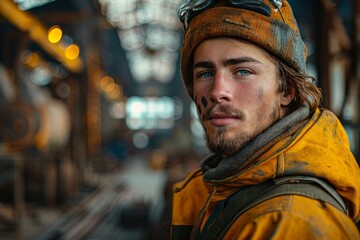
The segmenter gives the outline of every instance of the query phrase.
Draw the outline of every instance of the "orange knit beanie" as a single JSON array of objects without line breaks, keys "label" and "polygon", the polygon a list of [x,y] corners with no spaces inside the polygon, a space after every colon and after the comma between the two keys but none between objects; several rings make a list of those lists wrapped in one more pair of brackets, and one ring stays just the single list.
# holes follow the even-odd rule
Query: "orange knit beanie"
[{"label": "orange knit beanie", "polygon": [[307,49],[302,39],[295,19],[289,4],[286,0],[282,0],[282,5],[279,9],[274,6],[274,0],[259,0],[270,7],[270,16],[266,16],[257,12],[228,5],[227,0],[220,0],[216,5],[198,14],[190,20],[185,30],[185,34],[181,52],[181,70],[183,79],[189,95],[193,97],[192,88],[192,69],[193,53],[195,49],[200,43],[206,39],[220,37],[230,37],[245,40],[255,44],[270,52],[281,59],[300,72],[305,72],[306,66]]}]

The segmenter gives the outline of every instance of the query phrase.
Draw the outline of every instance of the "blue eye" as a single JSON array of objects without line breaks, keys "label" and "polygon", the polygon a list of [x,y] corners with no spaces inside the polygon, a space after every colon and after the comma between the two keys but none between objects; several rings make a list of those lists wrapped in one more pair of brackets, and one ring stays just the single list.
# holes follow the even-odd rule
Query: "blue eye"
[{"label": "blue eye", "polygon": [[209,78],[215,75],[211,72],[207,71],[208,72],[201,72],[197,74],[196,73],[196,78],[199,79],[205,78]]},{"label": "blue eye", "polygon": [[243,69],[241,69],[237,71],[236,74],[239,75],[243,76],[248,75],[252,74],[251,73],[249,70]]}]

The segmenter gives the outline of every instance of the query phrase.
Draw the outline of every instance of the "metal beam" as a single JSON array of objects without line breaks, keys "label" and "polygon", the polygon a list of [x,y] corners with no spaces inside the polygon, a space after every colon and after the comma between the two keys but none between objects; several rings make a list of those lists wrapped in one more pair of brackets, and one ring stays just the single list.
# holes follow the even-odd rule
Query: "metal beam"
[{"label": "metal beam", "polygon": [[47,38],[48,34],[47,35],[48,30],[47,29],[42,22],[30,13],[21,11],[18,7],[13,1],[9,0],[0,0],[0,13],[4,18],[15,26],[20,30],[28,33],[31,39],[44,49],[48,53],[55,58],[71,71],[75,73],[80,72],[83,68],[83,62],[80,57],[73,59],[68,59],[65,55],[65,50],[63,46],[59,43],[50,43]]}]

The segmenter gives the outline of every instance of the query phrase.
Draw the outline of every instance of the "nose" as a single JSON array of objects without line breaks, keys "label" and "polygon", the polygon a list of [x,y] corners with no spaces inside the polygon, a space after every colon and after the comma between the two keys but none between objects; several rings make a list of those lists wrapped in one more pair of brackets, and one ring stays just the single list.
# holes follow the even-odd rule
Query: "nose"
[{"label": "nose", "polygon": [[212,86],[210,96],[211,101],[220,103],[221,102],[227,101],[231,101],[232,97],[231,90],[232,87],[230,82],[227,77],[226,74],[222,73],[217,73],[215,76]]}]

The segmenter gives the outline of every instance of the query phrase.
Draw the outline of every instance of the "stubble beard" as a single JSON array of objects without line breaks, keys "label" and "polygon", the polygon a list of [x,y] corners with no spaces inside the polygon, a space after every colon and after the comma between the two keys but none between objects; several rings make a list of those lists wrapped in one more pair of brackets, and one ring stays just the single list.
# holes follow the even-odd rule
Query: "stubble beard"
[{"label": "stubble beard", "polygon": [[[217,127],[214,133],[210,135],[205,129],[205,137],[207,144],[208,148],[213,152],[219,154],[223,156],[229,156],[237,152],[253,139],[259,134],[265,130],[274,123],[280,119],[279,109],[273,108],[268,115],[269,116],[264,116],[264,114],[261,110],[257,112],[256,126],[257,126],[253,132],[240,131],[233,133],[233,137],[229,137],[230,131],[235,131],[229,127],[226,126],[222,127]],[[238,111],[241,116],[240,121],[246,121],[246,116],[242,111]],[[266,117],[270,120],[262,124],[259,124],[264,117]]]}]

